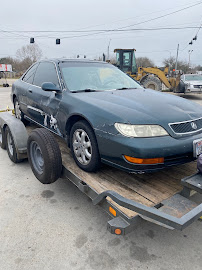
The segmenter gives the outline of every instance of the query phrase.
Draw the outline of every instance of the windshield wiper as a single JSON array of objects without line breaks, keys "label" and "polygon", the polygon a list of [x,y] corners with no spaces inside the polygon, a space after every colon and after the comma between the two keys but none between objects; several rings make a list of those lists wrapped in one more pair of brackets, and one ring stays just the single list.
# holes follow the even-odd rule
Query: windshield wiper
[{"label": "windshield wiper", "polygon": [[84,92],[95,92],[99,90],[97,90],[88,88],[86,89],[75,91],[71,91],[71,93],[75,93]]},{"label": "windshield wiper", "polygon": [[133,87],[134,88],[121,87],[123,88],[118,88],[115,90],[123,90],[134,89],[138,89]]}]

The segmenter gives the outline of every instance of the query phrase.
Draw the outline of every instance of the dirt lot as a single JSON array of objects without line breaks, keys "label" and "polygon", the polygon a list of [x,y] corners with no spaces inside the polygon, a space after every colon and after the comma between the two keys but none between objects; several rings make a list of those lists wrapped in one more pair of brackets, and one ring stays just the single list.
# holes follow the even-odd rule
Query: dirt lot
[{"label": "dirt lot", "polygon": [[[11,270],[58,270],[69,269],[82,270],[101,269],[120,270],[125,269],[129,270],[140,269],[164,270],[173,269],[180,270],[201,269],[202,252],[201,237],[202,222],[197,221],[182,232],[169,230],[143,220],[135,231],[124,237],[118,237],[109,233],[106,228],[108,216],[101,208],[93,206],[91,201],[74,186],[66,180],[61,179],[51,185],[46,186],[39,183],[34,176],[27,161],[17,165],[12,163],[9,159],[6,152],[0,149],[0,237],[1,241],[0,248],[0,269]],[[0,88],[0,110],[4,109],[7,105],[12,106],[10,99],[10,88]],[[202,104],[202,95],[191,95],[186,98]],[[195,196],[195,200],[201,201],[202,196]]]}]

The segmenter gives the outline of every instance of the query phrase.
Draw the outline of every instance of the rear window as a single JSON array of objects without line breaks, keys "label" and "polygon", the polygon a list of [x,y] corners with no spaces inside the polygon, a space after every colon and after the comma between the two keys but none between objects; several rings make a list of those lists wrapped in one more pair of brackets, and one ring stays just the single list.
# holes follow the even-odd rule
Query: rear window
[{"label": "rear window", "polygon": [[22,79],[23,81],[31,84],[33,83],[34,76],[37,68],[38,67],[38,63],[37,63],[33,65],[27,72]]}]

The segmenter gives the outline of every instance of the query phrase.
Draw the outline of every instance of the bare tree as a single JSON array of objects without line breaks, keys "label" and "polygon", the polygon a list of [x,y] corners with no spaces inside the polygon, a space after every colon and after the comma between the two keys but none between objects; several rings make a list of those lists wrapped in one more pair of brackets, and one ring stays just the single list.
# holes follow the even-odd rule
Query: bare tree
[{"label": "bare tree", "polygon": [[175,63],[176,61],[175,57],[170,57],[165,59],[164,58],[163,63],[164,65],[171,68],[172,69],[176,68],[175,67]]},{"label": "bare tree", "polygon": [[137,57],[136,59],[137,67],[154,67],[155,65],[153,61],[147,57]]},{"label": "bare tree", "polygon": [[30,44],[25,46],[24,46],[21,48],[17,50],[16,55],[17,59],[21,61],[24,61],[26,59],[30,59],[31,63],[31,64],[39,60],[42,56],[42,51],[38,45],[36,44]]},{"label": "bare tree", "polygon": [[[186,73],[191,70],[190,69],[188,62],[182,60],[178,60],[178,70],[182,70],[185,74]],[[175,69],[175,64],[176,60],[175,57],[172,57],[164,59],[163,63],[165,66],[169,66],[171,70]]]}]

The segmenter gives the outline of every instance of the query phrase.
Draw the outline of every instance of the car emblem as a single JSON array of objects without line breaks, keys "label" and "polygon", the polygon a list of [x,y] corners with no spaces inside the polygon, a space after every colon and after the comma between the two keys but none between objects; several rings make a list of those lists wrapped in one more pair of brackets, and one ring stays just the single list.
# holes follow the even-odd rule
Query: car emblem
[{"label": "car emblem", "polygon": [[192,121],[191,126],[192,128],[196,130],[197,129],[197,125],[193,122]]}]

